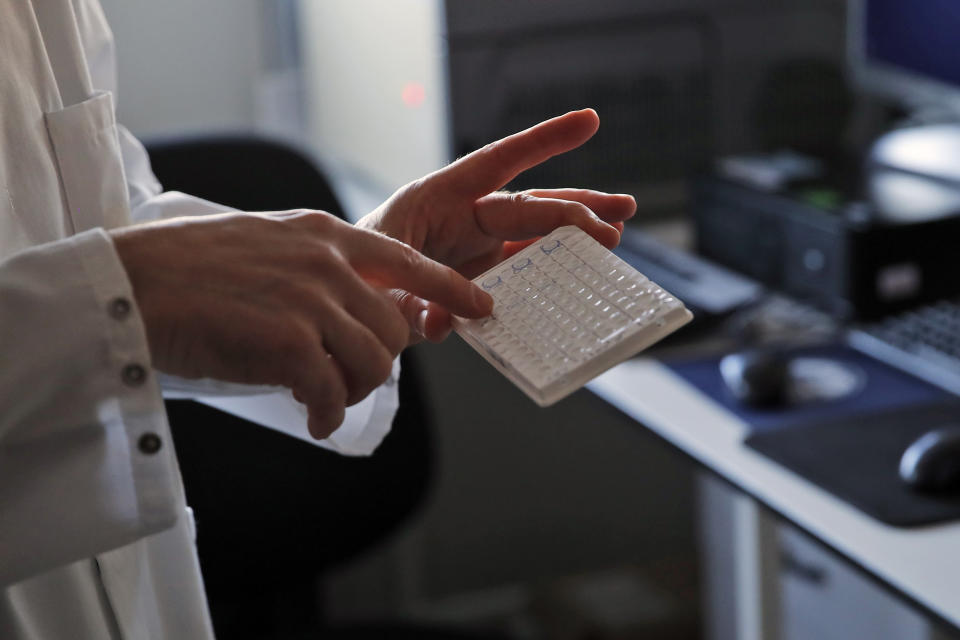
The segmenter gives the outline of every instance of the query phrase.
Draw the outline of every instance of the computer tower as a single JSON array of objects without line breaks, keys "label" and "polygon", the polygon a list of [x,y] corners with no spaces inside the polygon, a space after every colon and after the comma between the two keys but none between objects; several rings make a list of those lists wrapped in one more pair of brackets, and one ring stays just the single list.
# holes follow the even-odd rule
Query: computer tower
[{"label": "computer tower", "polygon": [[869,320],[960,292],[960,278],[956,277],[957,247],[960,236],[960,215],[943,215],[916,222],[887,220],[880,216],[874,203],[856,200],[828,205],[814,202],[803,190],[771,192],[714,175],[705,175],[695,181],[692,215],[698,251],[704,256],[843,318]]}]

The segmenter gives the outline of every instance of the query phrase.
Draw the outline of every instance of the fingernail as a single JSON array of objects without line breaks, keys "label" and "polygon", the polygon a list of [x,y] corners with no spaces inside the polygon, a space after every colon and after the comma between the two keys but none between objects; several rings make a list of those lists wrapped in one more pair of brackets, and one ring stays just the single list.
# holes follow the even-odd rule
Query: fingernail
[{"label": "fingernail", "polygon": [[426,325],[428,314],[428,309],[422,309],[418,314],[416,320],[416,329],[422,337],[427,338],[426,329]]}]

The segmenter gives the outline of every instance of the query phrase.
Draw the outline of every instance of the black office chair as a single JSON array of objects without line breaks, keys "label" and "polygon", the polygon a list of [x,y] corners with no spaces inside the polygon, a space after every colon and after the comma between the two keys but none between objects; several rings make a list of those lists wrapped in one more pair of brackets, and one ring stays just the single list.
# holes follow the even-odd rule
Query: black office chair
[{"label": "black office chair", "polygon": [[[428,421],[413,357],[403,354],[399,410],[390,435],[370,458],[347,458],[188,400],[166,402],[188,501],[196,514],[199,555],[217,636],[222,638],[287,637],[322,627],[316,578],[331,568],[351,560],[395,531],[423,503],[431,477],[432,452]],[[281,143],[245,135],[159,140],[147,144],[154,171],[166,189],[182,191],[247,211],[311,208],[344,215],[324,175],[301,152]]]}]

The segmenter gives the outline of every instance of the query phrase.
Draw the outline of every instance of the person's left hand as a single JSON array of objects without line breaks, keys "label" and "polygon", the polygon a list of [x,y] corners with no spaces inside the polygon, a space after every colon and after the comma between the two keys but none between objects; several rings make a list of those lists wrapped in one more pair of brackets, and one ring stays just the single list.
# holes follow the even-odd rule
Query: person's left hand
[{"label": "person's left hand", "polygon": [[[592,108],[565,114],[490,144],[425,177],[403,187],[377,209],[360,220],[357,224],[400,240],[435,260],[452,267],[469,279],[477,276],[538,238],[561,226],[576,225],[610,249],[618,244],[623,221],[634,215],[637,206],[632,196],[608,194],[585,189],[540,189],[511,193],[497,191],[521,172],[559,154],[578,147],[592,137],[599,125],[599,118]],[[449,311],[407,292],[397,290],[392,293],[415,334],[433,341],[443,340],[452,328]]]}]

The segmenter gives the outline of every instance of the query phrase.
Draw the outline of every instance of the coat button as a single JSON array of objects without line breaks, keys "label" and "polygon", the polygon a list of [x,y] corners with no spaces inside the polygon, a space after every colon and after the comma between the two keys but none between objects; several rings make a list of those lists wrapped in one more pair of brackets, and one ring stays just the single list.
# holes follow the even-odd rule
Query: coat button
[{"label": "coat button", "polygon": [[122,380],[127,386],[134,387],[140,386],[144,383],[147,374],[145,368],[138,364],[127,364],[122,371]]},{"label": "coat button", "polygon": [[119,297],[114,299],[109,303],[108,308],[109,315],[116,320],[122,320],[129,316],[132,307],[131,303],[127,298]]},{"label": "coat button", "polygon": [[149,433],[142,434],[138,441],[138,447],[141,452],[148,455],[154,454],[160,450],[162,446],[162,440],[157,434],[148,432]]}]

